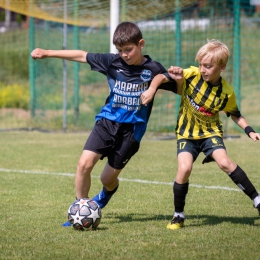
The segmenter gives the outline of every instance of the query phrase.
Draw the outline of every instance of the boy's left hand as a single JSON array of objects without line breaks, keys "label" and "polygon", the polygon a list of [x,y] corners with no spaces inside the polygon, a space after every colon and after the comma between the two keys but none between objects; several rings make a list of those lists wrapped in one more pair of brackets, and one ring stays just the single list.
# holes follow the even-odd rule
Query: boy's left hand
[{"label": "boy's left hand", "polygon": [[252,132],[249,134],[251,139],[255,142],[258,140],[260,140],[260,134],[258,133]]},{"label": "boy's left hand", "polygon": [[153,98],[155,94],[155,91],[153,89],[149,88],[149,89],[145,91],[142,93],[140,98],[143,105],[147,105]]}]

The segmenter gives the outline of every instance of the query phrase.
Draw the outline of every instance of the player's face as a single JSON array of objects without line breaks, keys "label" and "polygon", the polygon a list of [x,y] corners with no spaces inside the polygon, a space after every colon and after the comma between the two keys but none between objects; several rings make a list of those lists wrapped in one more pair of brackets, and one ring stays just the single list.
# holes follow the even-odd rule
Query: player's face
[{"label": "player's face", "polygon": [[225,65],[224,67],[220,67],[217,63],[213,61],[211,57],[204,57],[199,63],[199,69],[202,76],[203,80],[214,85],[216,85],[220,84],[220,76],[221,72],[225,69]]},{"label": "player's face", "polygon": [[144,45],[144,41],[142,40],[140,40],[138,45],[136,45],[132,43],[130,43],[120,47],[121,46],[116,46],[117,49],[121,58],[129,65],[141,65],[143,60],[142,49]]}]

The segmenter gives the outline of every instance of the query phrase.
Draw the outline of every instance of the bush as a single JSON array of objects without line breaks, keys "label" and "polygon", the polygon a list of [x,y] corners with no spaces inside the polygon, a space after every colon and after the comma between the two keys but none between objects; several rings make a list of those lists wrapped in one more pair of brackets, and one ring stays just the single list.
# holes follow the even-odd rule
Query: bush
[{"label": "bush", "polygon": [[16,84],[8,85],[4,85],[4,84],[0,82],[0,108],[20,108],[28,110],[29,108],[29,99],[30,101],[29,92],[29,87]]}]

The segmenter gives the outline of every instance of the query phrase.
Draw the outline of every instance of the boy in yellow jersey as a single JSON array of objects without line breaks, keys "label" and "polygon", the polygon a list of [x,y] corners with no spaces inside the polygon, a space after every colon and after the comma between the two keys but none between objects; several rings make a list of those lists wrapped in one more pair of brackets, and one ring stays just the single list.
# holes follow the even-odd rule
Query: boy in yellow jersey
[{"label": "boy in yellow jersey", "polygon": [[[236,99],[233,87],[228,84],[221,76],[221,72],[223,72],[226,67],[230,53],[226,45],[217,40],[209,40],[206,44],[201,47],[197,53],[195,60],[199,62],[199,67],[191,67],[187,69],[183,69],[179,67],[171,66],[168,70],[169,75],[178,83],[178,92],[182,97],[176,128],[178,163],[178,168],[177,173],[173,187],[175,211],[171,222],[167,226],[168,229],[175,230],[183,227],[185,218],[184,213],[185,199],[188,192],[189,180],[193,164],[202,151],[206,156],[202,163],[214,161],[217,163],[221,170],[228,174],[231,179],[253,202],[255,208],[257,208],[260,215],[260,196],[244,171],[228,157],[223,140],[223,125],[219,117],[219,111],[224,111],[237,125],[241,127],[250,138],[254,141],[260,140],[260,134],[256,133],[241,114],[236,103]],[[156,87],[167,80],[163,74],[159,74],[153,80],[152,85]],[[142,98],[142,104],[148,103],[151,97],[148,92]]]}]

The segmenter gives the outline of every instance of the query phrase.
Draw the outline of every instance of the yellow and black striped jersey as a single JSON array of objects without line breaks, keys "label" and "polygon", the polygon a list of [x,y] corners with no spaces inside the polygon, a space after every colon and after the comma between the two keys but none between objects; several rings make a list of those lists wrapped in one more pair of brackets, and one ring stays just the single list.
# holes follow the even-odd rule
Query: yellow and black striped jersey
[{"label": "yellow and black striped jersey", "polygon": [[182,90],[182,95],[180,108],[177,121],[176,130],[175,128],[177,139],[185,138],[188,139],[198,139],[207,138],[213,136],[223,136],[223,125],[219,116],[219,111],[224,111],[229,116],[230,114],[240,118],[241,114],[236,103],[236,99],[233,87],[231,86],[222,78],[220,85],[216,86],[210,84],[204,81],[199,70],[199,68],[191,66],[190,68],[184,70],[184,82]]}]

